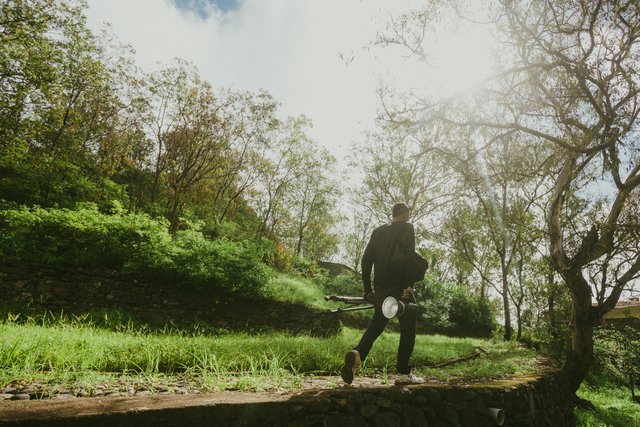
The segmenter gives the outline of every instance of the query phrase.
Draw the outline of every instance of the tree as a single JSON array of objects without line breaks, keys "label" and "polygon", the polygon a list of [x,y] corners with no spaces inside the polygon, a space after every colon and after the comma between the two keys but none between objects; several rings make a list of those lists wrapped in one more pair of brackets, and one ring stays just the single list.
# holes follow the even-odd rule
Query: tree
[{"label": "tree", "polygon": [[105,52],[99,41],[86,27],[86,19],[82,12],[87,5],[81,1],[58,2],[45,0],[9,0],[0,4],[0,160],[7,169],[14,185],[7,185],[6,197],[20,202],[69,206],[81,200],[106,201],[101,199],[120,198],[111,191],[116,187],[105,178],[105,170],[96,165],[112,136],[121,130],[120,113],[125,107],[116,88],[116,77],[104,63]]},{"label": "tree", "polygon": [[247,197],[260,175],[260,165],[268,149],[268,136],[278,124],[278,120],[274,116],[278,105],[271,95],[265,92],[260,92],[256,94],[246,93],[229,93],[224,97],[229,99],[223,103],[224,107],[220,113],[222,122],[226,123],[224,137],[229,143],[229,149],[219,160],[215,178],[208,183],[208,194],[211,199],[213,217],[216,224],[220,224],[228,215],[233,207],[237,208],[240,200]]},{"label": "tree", "polygon": [[307,117],[302,116],[298,118],[289,117],[284,123],[274,129],[270,137],[269,150],[261,161],[255,165],[259,171],[259,177],[256,183],[255,193],[252,202],[260,218],[260,222],[256,231],[256,238],[274,234],[281,221],[287,215],[286,197],[291,185],[299,179],[304,176],[304,153],[305,147],[313,143],[305,131],[311,124]]},{"label": "tree", "polygon": [[338,222],[337,202],[341,192],[336,176],[336,159],[325,149],[319,147],[314,143],[304,145],[301,159],[303,174],[298,180],[292,182],[286,195],[286,203],[289,213],[289,224],[281,225],[281,234],[290,236],[293,250],[296,254],[319,260],[325,259],[335,253],[338,237],[331,233],[331,228]]},{"label": "tree", "polygon": [[[491,23],[502,38],[502,69],[475,96],[438,103],[421,97],[413,110],[397,110],[392,118],[408,120],[414,123],[442,123],[462,129],[496,132],[491,142],[507,138],[521,138],[545,154],[543,162],[550,172],[552,188],[545,217],[550,261],[571,294],[573,312],[570,351],[563,368],[573,390],[577,390],[593,362],[593,327],[617,302],[623,290],[637,278],[640,271],[640,250],[624,236],[629,227],[631,202],[640,185],[639,141],[637,137],[640,108],[640,71],[637,66],[640,49],[640,5],[633,1],[532,0],[524,2],[496,1]],[[409,17],[402,24],[418,33],[429,25],[428,20]],[[592,291],[595,286],[605,288],[600,299],[592,302]],[[600,203],[594,195],[604,187],[606,203]],[[599,271],[596,282],[590,273],[595,270]],[[577,210],[576,201],[587,208]],[[403,39],[408,46],[415,41]],[[415,47],[412,52],[423,52]]]},{"label": "tree", "polygon": [[355,271],[360,273],[361,264],[361,260],[374,224],[372,215],[361,209],[355,203],[351,203],[355,206],[351,210],[351,221],[348,226],[349,230],[344,237],[342,241],[342,247],[347,259],[348,265]]},{"label": "tree", "polygon": [[367,141],[353,147],[352,165],[360,168],[363,175],[363,186],[355,190],[356,204],[380,222],[389,221],[390,209],[395,203],[404,202],[409,205],[413,222],[420,223],[427,228],[437,222],[431,215],[441,206],[450,202],[453,195],[448,191],[449,185],[447,171],[435,166],[433,153],[424,152],[420,143],[422,136],[409,131],[405,127],[399,126],[392,127],[381,124],[380,132],[367,135]]}]

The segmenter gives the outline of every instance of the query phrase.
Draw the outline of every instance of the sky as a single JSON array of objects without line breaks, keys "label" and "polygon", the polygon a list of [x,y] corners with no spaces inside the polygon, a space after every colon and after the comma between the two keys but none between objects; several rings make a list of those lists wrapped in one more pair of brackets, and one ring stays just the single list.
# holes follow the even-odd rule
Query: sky
[{"label": "sky", "polygon": [[281,103],[280,118],[305,114],[315,123],[310,136],[324,146],[343,164],[351,143],[361,139],[363,131],[373,128],[377,104],[376,90],[381,76],[399,65],[368,48],[379,30],[384,29],[390,13],[389,3],[400,9],[410,4],[402,0],[391,2],[382,0],[137,0],[89,0],[88,19],[90,28],[97,32],[105,22],[110,23],[117,38],[135,49],[138,63],[144,70],[151,71],[177,57],[191,61],[198,66],[202,76],[216,87],[253,91],[265,89]]},{"label": "sky", "polygon": [[413,0],[95,0],[89,0],[88,19],[89,27],[97,33],[104,23],[110,23],[117,38],[135,49],[138,63],[146,72],[155,69],[177,57],[191,61],[198,67],[203,77],[217,87],[251,91],[266,90],[281,104],[280,117],[306,115],[315,123],[310,136],[329,149],[344,168],[351,144],[363,141],[365,131],[373,129],[379,100],[375,92],[382,81],[410,88],[427,85],[451,92],[465,87],[465,82],[472,83],[488,73],[487,37],[466,27],[456,33],[443,33],[438,45],[430,48],[439,57],[430,68],[413,62],[398,50],[371,46],[378,32],[383,32],[391,17],[419,4]]}]

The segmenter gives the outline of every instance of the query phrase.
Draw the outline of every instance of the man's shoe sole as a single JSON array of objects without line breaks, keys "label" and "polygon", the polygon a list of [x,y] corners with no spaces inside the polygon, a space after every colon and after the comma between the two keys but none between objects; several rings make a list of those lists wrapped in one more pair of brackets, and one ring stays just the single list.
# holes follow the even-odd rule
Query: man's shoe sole
[{"label": "man's shoe sole", "polygon": [[349,351],[345,356],[345,363],[341,370],[341,376],[344,381],[348,384],[352,384],[356,371],[360,368],[361,363],[358,351]]}]

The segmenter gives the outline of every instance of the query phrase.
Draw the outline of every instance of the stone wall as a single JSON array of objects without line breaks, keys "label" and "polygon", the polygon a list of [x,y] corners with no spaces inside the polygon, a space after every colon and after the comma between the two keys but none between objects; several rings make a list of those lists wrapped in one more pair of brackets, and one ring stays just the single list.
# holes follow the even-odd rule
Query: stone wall
[{"label": "stone wall", "polygon": [[575,425],[572,407],[568,403],[568,387],[559,375],[548,375],[543,377],[532,377],[481,385],[459,386],[443,386],[427,385],[366,389],[349,389],[326,391],[302,396],[289,402],[287,426],[386,426],[473,427],[498,425],[489,412],[489,407],[504,410],[504,426],[549,426],[558,427]]},{"label": "stone wall", "polygon": [[221,393],[173,396],[124,397],[96,399],[89,398],[63,401],[11,401],[0,403],[0,425],[27,425],[35,427],[97,427],[118,426],[122,427],[171,426],[247,426],[334,427],[359,426],[468,427],[497,426],[496,420],[489,413],[489,407],[504,410],[503,426],[537,427],[548,426],[559,427],[576,425],[572,410],[567,404],[565,383],[558,377],[550,375],[538,378],[524,378],[507,382],[461,386],[418,385],[404,387],[390,386],[370,388],[345,387],[341,389],[319,390],[285,396],[278,394]]},{"label": "stone wall", "polygon": [[222,294],[213,286],[199,286],[159,281],[154,283],[139,281],[132,277],[124,277],[113,272],[93,273],[76,270],[61,270],[31,265],[10,265],[0,262],[0,306],[12,310],[52,311],[78,314],[101,309],[116,309],[136,320],[161,326],[168,323],[179,325],[205,322],[209,327],[233,330],[255,330],[276,329],[293,333],[309,333],[315,335],[335,334],[339,328],[339,318],[325,311],[314,310],[302,304],[281,303],[265,299],[241,299]]}]

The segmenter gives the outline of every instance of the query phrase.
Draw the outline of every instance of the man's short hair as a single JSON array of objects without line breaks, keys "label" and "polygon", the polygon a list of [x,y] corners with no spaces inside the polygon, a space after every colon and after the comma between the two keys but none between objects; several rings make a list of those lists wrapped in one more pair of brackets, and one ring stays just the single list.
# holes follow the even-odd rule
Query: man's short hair
[{"label": "man's short hair", "polygon": [[393,205],[392,212],[392,216],[393,218],[397,218],[402,215],[409,212],[410,210],[407,204],[403,202],[401,202]]}]

